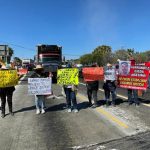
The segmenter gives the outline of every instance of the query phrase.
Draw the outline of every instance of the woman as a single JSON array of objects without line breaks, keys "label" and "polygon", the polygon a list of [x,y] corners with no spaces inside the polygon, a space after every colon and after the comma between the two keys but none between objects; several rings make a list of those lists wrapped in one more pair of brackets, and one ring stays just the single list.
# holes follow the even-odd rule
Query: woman
[{"label": "woman", "polygon": [[[0,92],[1,104],[1,117],[4,118],[5,116],[5,111],[6,99],[7,101],[10,115],[13,116],[14,114],[12,110],[12,102],[13,92],[15,91],[15,87],[13,86],[9,87],[0,88]],[[10,68],[10,66],[8,65],[6,66],[2,66],[1,70],[9,70]]]},{"label": "woman", "polygon": [[[45,108],[44,110],[45,104],[45,95],[35,95],[35,102],[36,110],[36,114],[40,114],[40,113],[44,114],[45,112]],[[35,69],[33,70],[35,71],[33,75],[32,74],[31,78],[45,78],[45,74],[43,72],[44,70],[42,66],[41,65],[37,65]]]}]

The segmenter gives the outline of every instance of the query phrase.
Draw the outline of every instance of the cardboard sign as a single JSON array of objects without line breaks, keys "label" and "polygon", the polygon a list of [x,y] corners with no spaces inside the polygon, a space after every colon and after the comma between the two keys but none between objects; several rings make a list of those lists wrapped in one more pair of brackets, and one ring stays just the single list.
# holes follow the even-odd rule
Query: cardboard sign
[{"label": "cardboard sign", "polygon": [[0,70],[0,86],[1,88],[14,86],[18,84],[18,79],[17,70]]},{"label": "cardboard sign", "polygon": [[82,72],[84,79],[84,81],[90,81],[103,80],[104,78],[104,72],[103,67],[86,67],[88,68],[84,68],[83,67]]},{"label": "cardboard sign", "polygon": [[106,68],[104,72],[104,80],[109,80],[113,81],[116,80],[117,76],[116,74],[116,70],[113,68]]},{"label": "cardboard sign", "polygon": [[21,75],[27,74],[28,72],[28,70],[27,69],[19,68],[18,74]]},{"label": "cardboard sign", "polygon": [[51,78],[28,78],[28,94],[31,95],[48,95],[52,93],[51,88],[52,81]]},{"label": "cardboard sign", "polygon": [[121,75],[119,75],[118,81],[119,83],[119,87],[127,88],[129,89],[133,89],[146,90],[148,86],[148,80],[149,72],[149,68],[145,66],[139,65],[133,65],[135,66],[131,66],[130,70],[130,74],[125,76]]},{"label": "cardboard sign", "polygon": [[68,68],[64,69],[58,69],[57,74],[57,84],[66,85],[78,85],[79,81],[78,77],[79,71],[77,68]]}]

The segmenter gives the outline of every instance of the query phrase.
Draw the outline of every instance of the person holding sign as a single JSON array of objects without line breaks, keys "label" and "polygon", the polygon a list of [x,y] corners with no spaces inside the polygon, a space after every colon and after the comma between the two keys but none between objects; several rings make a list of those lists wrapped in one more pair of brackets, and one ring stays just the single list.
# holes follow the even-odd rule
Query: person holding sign
[{"label": "person holding sign", "polygon": [[[76,95],[77,89],[77,85],[64,85],[64,87],[63,85],[66,96],[66,101],[67,107],[69,114],[72,110],[71,103],[72,103],[74,111],[76,114],[78,112],[77,105]],[[70,64],[69,65],[68,63],[67,68],[72,68]]]},{"label": "person holding sign", "polygon": [[[96,108],[98,106],[97,101],[97,93],[99,86],[99,81],[97,80],[94,80],[90,81],[86,81],[87,93],[89,102],[89,106],[92,106],[92,108]],[[92,67],[97,67],[97,65],[95,64],[93,64]],[[92,103],[92,98],[93,96],[94,104],[92,104]]]},{"label": "person holding sign", "polygon": [[[1,112],[2,110],[1,115],[1,117],[4,118],[5,116],[5,111],[6,99],[7,101],[10,115],[13,116],[14,114],[12,110],[12,102],[13,92],[15,91],[15,87],[13,86],[7,86],[9,87],[5,86],[7,87],[1,87],[0,90],[1,106]],[[1,71],[5,71],[10,70],[10,66],[8,65],[4,66],[2,66]]]},{"label": "person holding sign", "polygon": [[108,62],[107,67],[104,72],[104,83],[103,88],[105,93],[106,103],[107,107],[109,104],[110,92],[112,96],[112,105],[115,106],[116,96],[116,81],[117,77],[115,68],[112,68],[112,64],[109,64]]},{"label": "person holding sign", "polygon": [[[44,110],[45,104],[44,106],[45,102],[44,104],[45,99],[45,95],[35,95],[35,102],[36,110],[36,114],[40,114],[40,113],[44,114],[45,112],[45,108]],[[33,70],[35,71],[33,75],[31,75],[31,78],[45,78],[45,76],[43,72],[44,70],[42,66],[41,65],[37,65],[35,69]]]}]

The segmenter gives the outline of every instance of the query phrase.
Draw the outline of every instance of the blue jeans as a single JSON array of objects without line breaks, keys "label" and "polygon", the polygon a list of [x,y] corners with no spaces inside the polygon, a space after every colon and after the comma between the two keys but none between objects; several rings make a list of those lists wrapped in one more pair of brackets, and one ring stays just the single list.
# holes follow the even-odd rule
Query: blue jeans
[{"label": "blue jeans", "polygon": [[67,108],[71,108],[71,103],[72,101],[73,108],[76,109],[77,109],[77,106],[76,95],[74,91],[73,92],[71,88],[64,88],[66,96],[66,100]]},{"label": "blue jeans", "polygon": [[44,109],[44,105],[45,97],[44,95],[35,95],[35,101],[36,109]]}]

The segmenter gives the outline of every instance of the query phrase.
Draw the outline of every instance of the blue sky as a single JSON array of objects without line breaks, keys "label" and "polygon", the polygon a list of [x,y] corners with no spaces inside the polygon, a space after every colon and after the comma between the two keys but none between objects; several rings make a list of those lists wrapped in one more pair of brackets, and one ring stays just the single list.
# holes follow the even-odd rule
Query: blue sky
[{"label": "blue sky", "polygon": [[[63,47],[63,53],[68,59],[73,58],[77,58],[82,55],[86,53],[91,53],[94,48],[103,44],[111,46],[113,51],[122,48],[133,48],[137,51],[143,51],[150,50],[150,29],[149,31],[150,23],[150,10],[149,8],[150,4],[150,0],[138,0],[134,1],[130,0],[0,0],[0,17],[1,21],[0,26],[0,44],[15,44],[9,46],[14,49],[14,56],[22,58],[32,58],[36,53],[36,44],[55,44],[59,45]],[[19,47],[14,45],[19,45],[26,48]]]}]

